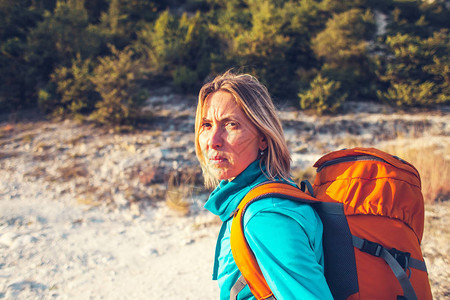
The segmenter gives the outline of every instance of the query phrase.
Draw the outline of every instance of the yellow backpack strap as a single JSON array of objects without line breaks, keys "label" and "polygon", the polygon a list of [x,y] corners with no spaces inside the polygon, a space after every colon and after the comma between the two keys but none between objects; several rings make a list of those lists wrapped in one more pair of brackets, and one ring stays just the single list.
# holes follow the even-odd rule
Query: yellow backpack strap
[{"label": "yellow backpack strap", "polygon": [[314,203],[319,201],[288,183],[278,182],[267,182],[259,185],[254,188],[243,198],[234,214],[231,228],[230,241],[233,257],[243,277],[238,280],[230,295],[230,299],[236,299],[238,293],[245,287],[245,283],[249,285],[250,290],[256,299],[275,299],[263,275],[255,257],[245,238],[243,224],[243,216],[247,208],[251,203],[260,199],[273,197],[287,199],[307,203]]}]

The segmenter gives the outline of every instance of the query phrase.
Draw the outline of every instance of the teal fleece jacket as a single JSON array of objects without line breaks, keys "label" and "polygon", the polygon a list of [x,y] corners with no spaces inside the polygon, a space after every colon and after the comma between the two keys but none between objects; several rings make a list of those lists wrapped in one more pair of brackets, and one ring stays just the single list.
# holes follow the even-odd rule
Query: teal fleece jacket
[{"label": "teal fleece jacket", "polygon": [[[317,214],[309,205],[278,198],[268,198],[251,203],[244,216],[244,232],[251,249],[254,253],[264,276],[269,286],[277,299],[333,299],[324,276],[322,240],[322,224]],[[232,181],[222,181],[212,193],[205,204],[205,208],[219,216],[223,223],[217,241],[213,274],[213,279],[218,281],[221,300],[228,300],[230,296],[230,290],[240,275],[232,255],[230,245],[230,232],[233,212],[250,189],[259,184],[268,180],[263,173],[265,166],[260,167],[260,161],[256,160]],[[238,294],[238,299],[255,299],[248,286]]]}]

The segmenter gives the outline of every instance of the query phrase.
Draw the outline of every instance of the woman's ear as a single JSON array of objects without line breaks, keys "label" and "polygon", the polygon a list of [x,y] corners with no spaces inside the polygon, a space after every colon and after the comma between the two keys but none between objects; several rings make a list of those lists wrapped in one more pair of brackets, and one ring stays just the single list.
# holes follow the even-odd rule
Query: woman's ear
[{"label": "woman's ear", "polygon": [[268,144],[267,146],[267,141],[266,137],[262,136],[260,136],[259,141],[259,148],[262,152],[263,151],[267,148]]}]

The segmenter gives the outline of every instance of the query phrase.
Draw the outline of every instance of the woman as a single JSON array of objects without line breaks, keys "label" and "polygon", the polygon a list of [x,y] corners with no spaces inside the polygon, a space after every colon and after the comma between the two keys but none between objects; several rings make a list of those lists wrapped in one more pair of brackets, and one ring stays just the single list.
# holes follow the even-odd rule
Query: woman
[{"label": "woman", "polygon": [[[216,248],[213,279],[218,281],[220,289],[220,299],[229,299],[231,289],[241,275],[232,256],[229,237],[233,212],[246,194],[255,186],[268,180],[280,180],[292,183],[290,179],[290,156],[284,137],[282,127],[267,89],[255,78],[249,75],[237,75],[227,72],[204,85],[200,90],[195,123],[195,137],[196,153],[202,168],[206,187],[215,187],[204,207],[219,216],[223,223],[219,235]],[[318,216],[310,206],[276,198],[267,198],[251,204],[245,214],[244,220],[245,236],[261,268],[263,274],[276,299],[332,299],[323,272],[322,225]],[[238,299],[255,299],[247,286],[238,294]]]}]

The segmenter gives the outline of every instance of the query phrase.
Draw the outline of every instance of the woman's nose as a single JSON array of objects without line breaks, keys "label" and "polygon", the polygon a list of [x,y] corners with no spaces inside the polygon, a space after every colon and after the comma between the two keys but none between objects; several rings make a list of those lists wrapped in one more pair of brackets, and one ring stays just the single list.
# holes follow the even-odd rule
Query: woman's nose
[{"label": "woman's nose", "polygon": [[209,141],[209,146],[213,149],[217,150],[222,147],[223,141],[220,129],[220,128],[215,127],[211,132],[210,138]]}]

